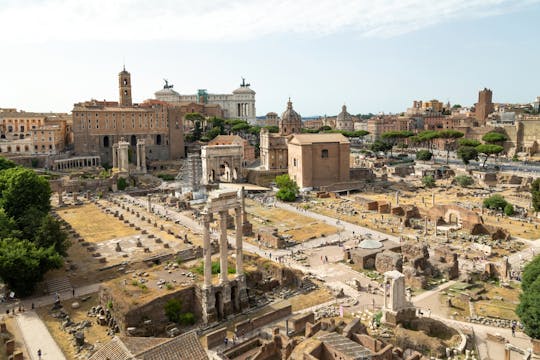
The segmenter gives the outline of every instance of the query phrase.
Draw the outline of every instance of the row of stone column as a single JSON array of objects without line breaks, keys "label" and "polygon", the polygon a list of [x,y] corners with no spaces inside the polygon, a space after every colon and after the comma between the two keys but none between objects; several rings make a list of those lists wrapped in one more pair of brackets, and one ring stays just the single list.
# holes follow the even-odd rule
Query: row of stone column
[{"label": "row of stone column", "polygon": [[96,157],[78,158],[74,159],[70,159],[56,160],[55,163],[55,170],[65,170],[78,168],[85,167],[95,167],[100,166],[100,159],[97,155]]},{"label": "row of stone column", "polygon": [[252,111],[251,106],[252,108],[252,104],[250,103],[238,103],[237,106],[237,116],[242,117],[246,117],[251,116]]},{"label": "row of stone column", "polygon": [[[220,284],[224,284],[228,282],[228,256],[227,221],[228,213],[227,209],[219,212],[219,225],[220,232],[219,241],[220,271],[219,278]],[[210,213],[203,214],[203,245],[204,267],[204,287],[211,287],[212,283],[212,266],[210,240]],[[237,277],[241,277],[243,274],[242,241],[242,211],[241,207],[235,208],[236,246],[236,273]]]},{"label": "row of stone column", "polygon": [[[113,168],[118,168],[122,172],[129,172],[129,157],[128,153],[129,147],[129,143],[122,139],[122,140],[112,145]],[[136,157],[137,171],[142,172],[146,172],[146,156],[145,139],[138,139],[136,146]]]}]

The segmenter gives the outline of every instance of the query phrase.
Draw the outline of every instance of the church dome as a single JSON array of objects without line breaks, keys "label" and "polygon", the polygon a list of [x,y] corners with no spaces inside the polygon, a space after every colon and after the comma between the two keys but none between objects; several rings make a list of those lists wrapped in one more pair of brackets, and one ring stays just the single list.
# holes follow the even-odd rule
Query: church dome
[{"label": "church dome", "polygon": [[344,104],[342,107],[342,111],[337,115],[336,119],[335,128],[339,130],[343,130],[352,131],[354,128],[354,124],[352,115],[347,112],[347,108]]},{"label": "church dome", "polygon": [[342,106],[342,110],[337,116],[337,121],[352,121],[352,115],[347,112],[347,108],[346,105],[344,105]]},{"label": "church dome", "polygon": [[287,104],[287,108],[286,111],[282,113],[281,120],[285,123],[301,123],[301,116],[294,110],[292,106],[292,101],[291,103],[290,98]]},{"label": "church dome", "polygon": [[233,94],[242,94],[255,95],[256,93],[255,91],[246,86],[241,86],[241,87],[233,91]]}]

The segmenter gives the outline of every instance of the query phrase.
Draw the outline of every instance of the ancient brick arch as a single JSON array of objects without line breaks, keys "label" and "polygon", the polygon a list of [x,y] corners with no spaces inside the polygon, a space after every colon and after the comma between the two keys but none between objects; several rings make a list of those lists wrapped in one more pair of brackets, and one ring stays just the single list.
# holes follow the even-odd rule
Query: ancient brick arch
[{"label": "ancient brick arch", "polygon": [[433,221],[437,221],[438,225],[444,223],[448,224],[457,222],[459,224],[465,229],[471,231],[475,226],[479,224],[483,224],[482,218],[475,212],[456,205],[437,205],[428,210],[428,215]]}]

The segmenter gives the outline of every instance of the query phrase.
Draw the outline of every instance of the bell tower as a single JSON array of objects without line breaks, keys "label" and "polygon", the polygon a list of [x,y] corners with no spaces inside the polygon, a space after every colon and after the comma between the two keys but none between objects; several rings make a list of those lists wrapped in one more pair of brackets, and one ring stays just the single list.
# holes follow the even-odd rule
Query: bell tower
[{"label": "bell tower", "polygon": [[130,73],[126,71],[124,66],[123,70],[119,74],[119,106],[132,106],[132,102],[131,83]]}]

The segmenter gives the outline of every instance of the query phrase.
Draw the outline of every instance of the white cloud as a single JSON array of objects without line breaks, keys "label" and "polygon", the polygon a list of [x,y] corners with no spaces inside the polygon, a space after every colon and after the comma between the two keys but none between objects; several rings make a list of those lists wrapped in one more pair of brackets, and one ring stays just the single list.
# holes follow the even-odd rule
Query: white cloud
[{"label": "white cloud", "polygon": [[164,40],[209,41],[222,40],[233,41],[251,39],[270,34],[296,33],[314,35],[332,34],[344,31],[353,31],[363,36],[374,37],[391,37],[441,23],[464,18],[468,19],[496,15],[529,7],[540,0],[229,0],[160,0],[154,1],[132,0],[37,0],[33,1],[9,0],[0,1],[0,40],[7,42],[39,43],[53,41],[83,41],[88,40],[111,41]]}]

